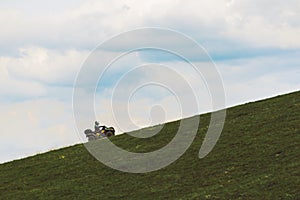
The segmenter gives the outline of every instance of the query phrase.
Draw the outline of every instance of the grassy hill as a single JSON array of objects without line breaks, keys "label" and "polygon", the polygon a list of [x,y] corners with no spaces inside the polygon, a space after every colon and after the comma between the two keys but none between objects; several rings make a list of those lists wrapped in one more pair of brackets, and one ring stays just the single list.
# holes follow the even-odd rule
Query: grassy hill
[{"label": "grassy hill", "polygon": [[[133,174],[120,172],[109,168],[99,162],[89,154],[82,144],[11,162],[0,165],[0,199],[300,199],[300,92],[294,93],[231,108],[227,110],[227,116],[225,126],[221,136],[217,144],[209,155],[202,159],[198,159],[198,153],[209,123],[210,114],[202,114],[198,133],[192,145],[181,158],[167,167],[157,171],[144,174]],[[146,152],[158,149],[167,144],[173,137],[179,122],[171,122],[166,125],[159,134],[147,139],[138,139],[125,134],[111,138],[114,143],[123,148],[135,152]]]}]

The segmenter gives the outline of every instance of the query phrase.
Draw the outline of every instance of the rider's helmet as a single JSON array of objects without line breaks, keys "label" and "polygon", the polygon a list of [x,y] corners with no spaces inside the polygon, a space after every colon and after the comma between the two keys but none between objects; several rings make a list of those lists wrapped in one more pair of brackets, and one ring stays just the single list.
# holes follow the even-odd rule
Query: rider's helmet
[{"label": "rider's helmet", "polygon": [[99,125],[99,122],[97,121],[95,121],[95,125]]}]

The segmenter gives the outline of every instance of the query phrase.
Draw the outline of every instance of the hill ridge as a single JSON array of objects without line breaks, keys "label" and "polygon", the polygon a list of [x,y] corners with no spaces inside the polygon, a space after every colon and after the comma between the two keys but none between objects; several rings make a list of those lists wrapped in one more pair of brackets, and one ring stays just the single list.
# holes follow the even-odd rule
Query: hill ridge
[{"label": "hill ridge", "polygon": [[[300,199],[300,161],[299,157],[300,149],[300,91],[292,93],[228,108],[226,122],[220,138],[213,150],[203,159],[198,159],[198,153],[207,129],[210,113],[201,115],[200,124],[197,135],[190,148],[174,163],[158,171],[144,174],[133,174],[121,172],[107,167],[99,162],[89,154],[82,144],[52,151],[23,159],[5,163],[0,165],[0,199],[110,199],[114,198],[131,199]],[[124,149],[134,152],[148,152],[161,148],[173,138],[178,126],[178,120],[166,124],[160,133],[150,138],[144,139],[134,138],[126,134],[110,138],[112,142]]]}]

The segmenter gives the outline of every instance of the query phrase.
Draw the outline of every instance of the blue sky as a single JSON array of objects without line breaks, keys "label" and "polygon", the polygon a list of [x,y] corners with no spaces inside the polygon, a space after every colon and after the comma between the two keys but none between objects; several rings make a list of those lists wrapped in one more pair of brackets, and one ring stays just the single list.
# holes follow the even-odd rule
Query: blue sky
[{"label": "blue sky", "polygon": [[[82,64],[92,50],[100,43],[122,32],[143,27],[160,27],[178,31],[192,38],[205,48],[216,64],[222,77],[226,96],[226,105],[230,106],[299,90],[300,86],[300,2],[295,0],[280,1],[276,0],[247,0],[243,1],[225,0],[199,1],[195,0],[181,1],[164,0],[156,1],[114,0],[110,1],[98,0],[68,0],[45,2],[30,0],[25,2],[15,1],[0,1],[0,109],[0,162],[3,162],[73,144],[81,141],[76,132],[73,116],[72,105],[73,84]],[[104,124],[117,126],[119,132],[180,118],[181,114],[175,98],[167,91],[146,86],[136,92],[130,103],[117,98],[115,107],[127,105],[131,110],[132,123],[128,122],[125,115],[118,113],[119,118],[122,122],[117,123],[112,113],[109,96],[113,94],[114,83],[133,67],[153,63],[163,66],[171,66],[197,87],[192,86],[201,105],[197,111],[190,109],[190,115],[211,110],[210,99],[203,80],[195,78],[193,73],[185,62],[167,53],[148,50],[146,51],[134,52],[119,60],[114,64],[95,94],[96,104],[96,115]],[[158,73],[152,72],[128,75],[122,89],[125,95],[127,89],[140,84],[145,80],[161,77],[167,77],[170,73]],[[190,48],[181,46],[192,57],[191,63],[204,62]],[[138,38],[133,41],[120,41],[119,46],[140,42]],[[92,127],[93,121],[88,118],[83,123],[87,128]],[[106,55],[114,54],[116,49],[106,49]],[[158,35],[158,41],[166,42],[164,37]],[[174,45],[181,45],[174,41]]]}]

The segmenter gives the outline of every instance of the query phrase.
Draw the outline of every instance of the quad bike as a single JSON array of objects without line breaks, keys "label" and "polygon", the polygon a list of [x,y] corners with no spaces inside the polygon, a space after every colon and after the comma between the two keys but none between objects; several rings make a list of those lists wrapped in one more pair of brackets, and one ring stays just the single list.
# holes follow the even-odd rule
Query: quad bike
[{"label": "quad bike", "polygon": [[90,129],[86,129],[84,132],[89,141],[97,140],[105,137],[110,137],[115,135],[115,129],[112,127],[108,127],[104,126],[103,129],[97,132],[93,131]]}]

